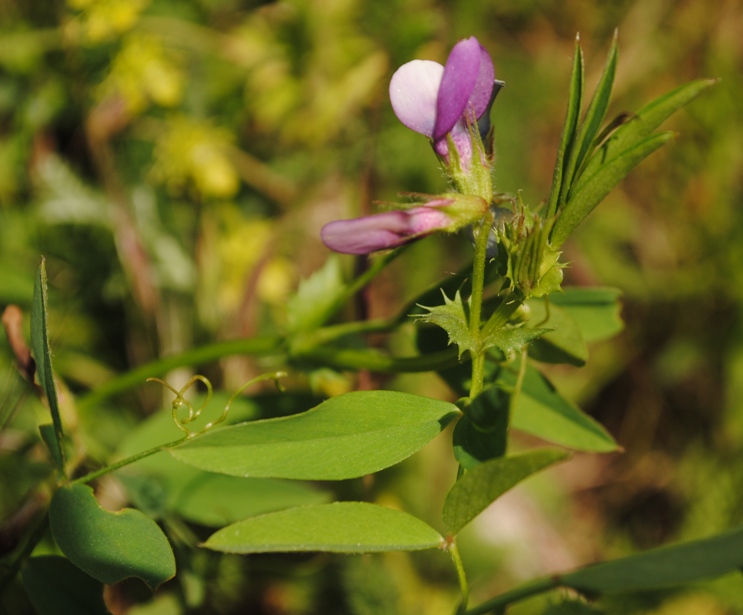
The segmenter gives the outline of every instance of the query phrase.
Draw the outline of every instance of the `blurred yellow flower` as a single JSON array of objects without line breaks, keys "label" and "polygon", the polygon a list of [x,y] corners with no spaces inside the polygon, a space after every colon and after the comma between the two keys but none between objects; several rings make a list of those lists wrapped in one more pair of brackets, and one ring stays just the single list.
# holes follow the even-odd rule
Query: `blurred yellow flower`
[{"label": "blurred yellow flower", "polygon": [[73,20],[74,28],[78,29],[84,40],[90,43],[99,43],[119,35],[131,29],[137,21],[142,11],[149,4],[149,0],[66,0],[69,8],[81,12]]},{"label": "blurred yellow flower", "polygon": [[122,98],[130,115],[141,113],[152,102],[165,107],[175,106],[181,101],[183,88],[184,75],[173,53],[164,47],[158,38],[134,35],[127,38],[122,47],[112,62],[109,74],[100,85],[97,92],[99,98],[118,96]]},{"label": "blurred yellow flower", "polygon": [[263,268],[257,286],[257,293],[259,298],[266,303],[271,305],[280,306],[285,303],[294,287],[294,283],[296,278],[296,268],[291,260],[281,257],[277,257],[269,260]]},{"label": "blurred yellow flower", "polygon": [[214,126],[206,121],[182,116],[170,119],[164,133],[155,143],[155,164],[152,172],[155,179],[164,183],[173,191],[193,190],[204,198],[229,198],[236,194],[240,185],[240,179],[227,153],[233,136],[227,131]]}]

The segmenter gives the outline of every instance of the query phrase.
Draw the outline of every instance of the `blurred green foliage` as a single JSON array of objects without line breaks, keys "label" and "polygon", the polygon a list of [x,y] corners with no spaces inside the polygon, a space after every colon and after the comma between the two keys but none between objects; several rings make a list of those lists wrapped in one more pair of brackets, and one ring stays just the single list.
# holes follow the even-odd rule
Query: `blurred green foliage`
[{"label": "blurred green foliage", "polygon": [[[386,99],[388,79],[398,65],[415,57],[442,61],[457,38],[475,34],[494,57],[497,78],[507,81],[493,112],[497,147],[496,188],[537,205],[547,197],[565,106],[575,32],[580,32],[588,61],[587,85],[593,88],[614,28],[620,28],[620,60],[610,117],[698,77],[719,77],[723,81],[668,123],[681,137],[638,167],[565,245],[570,283],[614,285],[625,291],[626,334],[592,349],[588,367],[556,372],[565,389],[605,424],[625,449],[625,454],[577,459],[554,477],[505,498],[469,532],[461,547],[484,598],[525,578],[675,540],[701,537],[743,521],[743,273],[743,116],[739,107],[743,94],[743,5],[733,0],[627,0],[611,3],[488,0],[483,2],[320,0],[253,2],[246,0],[8,0],[0,5],[0,304],[29,308],[40,253],[47,257],[55,368],[74,394],[93,389],[130,367],[211,341],[267,333],[287,326],[287,297],[327,259],[318,231],[329,220],[373,210],[375,200],[391,200],[399,189],[436,193],[444,183],[426,142],[397,123]],[[276,555],[241,558],[188,551],[204,531],[173,520],[168,528],[183,574],[152,598],[127,585],[114,587],[108,600],[122,612],[297,613],[448,613],[457,598],[449,563],[400,554],[347,559]],[[39,467],[36,425],[46,419],[14,370],[11,350],[2,344],[3,385],[0,406],[0,523],[11,530],[23,512],[6,507],[46,479]],[[682,592],[637,596],[631,603],[563,604],[559,594],[520,603],[512,613],[685,613],[721,615],[743,611],[741,578],[732,576]],[[388,316],[468,257],[466,238],[436,237],[416,245],[368,293],[363,308],[369,316]],[[373,484],[352,486],[393,503],[403,497],[406,508],[435,525],[453,467],[433,445],[406,466],[382,472]],[[79,414],[69,399],[62,411],[66,422],[82,425],[87,453],[103,458],[117,448],[122,434],[163,403],[158,390],[146,387]],[[225,389],[233,389],[260,369],[254,361],[227,358],[205,368]],[[324,370],[295,385],[326,393],[354,388],[355,376]],[[432,376],[397,378],[388,387],[445,391]],[[30,612],[18,587],[10,587],[1,604],[10,613]],[[398,349],[411,343],[402,337],[389,342]]]}]

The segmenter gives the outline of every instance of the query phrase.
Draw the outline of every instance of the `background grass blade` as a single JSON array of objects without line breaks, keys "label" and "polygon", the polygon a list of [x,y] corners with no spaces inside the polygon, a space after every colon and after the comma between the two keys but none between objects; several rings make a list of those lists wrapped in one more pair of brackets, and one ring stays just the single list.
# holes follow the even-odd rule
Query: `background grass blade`
[{"label": "background grass blade", "polygon": [[47,398],[52,420],[54,438],[50,438],[48,430],[44,437],[44,441],[50,448],[52,458],[60,475],[65,476],[63,437],[63,428],[59,408],[51,361],[47,323],[47,278],[44,259],[42,258],[35,281],[31,313],[31,344],[36,365],[38,380]]}]

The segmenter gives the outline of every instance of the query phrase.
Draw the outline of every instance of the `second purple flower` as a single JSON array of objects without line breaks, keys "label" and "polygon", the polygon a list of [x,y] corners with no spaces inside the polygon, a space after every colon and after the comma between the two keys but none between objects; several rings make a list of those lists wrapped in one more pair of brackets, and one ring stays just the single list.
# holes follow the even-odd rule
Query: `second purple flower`
[{"label": "second purple flower", "polygon": [[488,53],[474,36],[457,42],[452,50],[444,67],[434,61],[414,60],[403,65],[393,75],[390,85],[390,100],[396,115],[405,126],[431,139],[436,152],[448,165],[451,159],[446,136],[451,135],[462,169],[469,167],[473,152],[471,129],[478,130],[477,123],[480,119],[486,120],[495,95],[503,84],[495,81],[493,63]]}]

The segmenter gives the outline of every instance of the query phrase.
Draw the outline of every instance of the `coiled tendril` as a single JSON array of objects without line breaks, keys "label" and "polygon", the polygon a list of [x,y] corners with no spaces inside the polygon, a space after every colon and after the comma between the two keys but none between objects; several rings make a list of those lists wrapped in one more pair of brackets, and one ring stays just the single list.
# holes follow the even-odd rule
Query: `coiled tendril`
[{"label": "coiled tendril", "polygon": [[[226,419],[233,400],[246,389],[256,383],[271,379],[275,381],[277,387],[281,392],[285,389],[280,385],[279,379],[287,376],[287,372],[280,371],[272,373],[260,375],[248,381],[235,391],[228,400],[220,416],[197,431],[192,431],[185,426],[198,418],[211,400],[213,388],[209,379],[202,375],[196,375],[190,378],[181,389],[177,390],[166,382],[158,378],[153,377],[146,380],[148,382],[158,382],[172,392],[176,396],[172,403],[172,417],[176,426],[185,433],[187,438],[191,438],[203,434]],[[207,392],[205,399],[197,410],[183,395],[197,382],[201,382],[206,386]],[[188,409],[185,417],[181,417],[180,409],[184,407]]]}]

